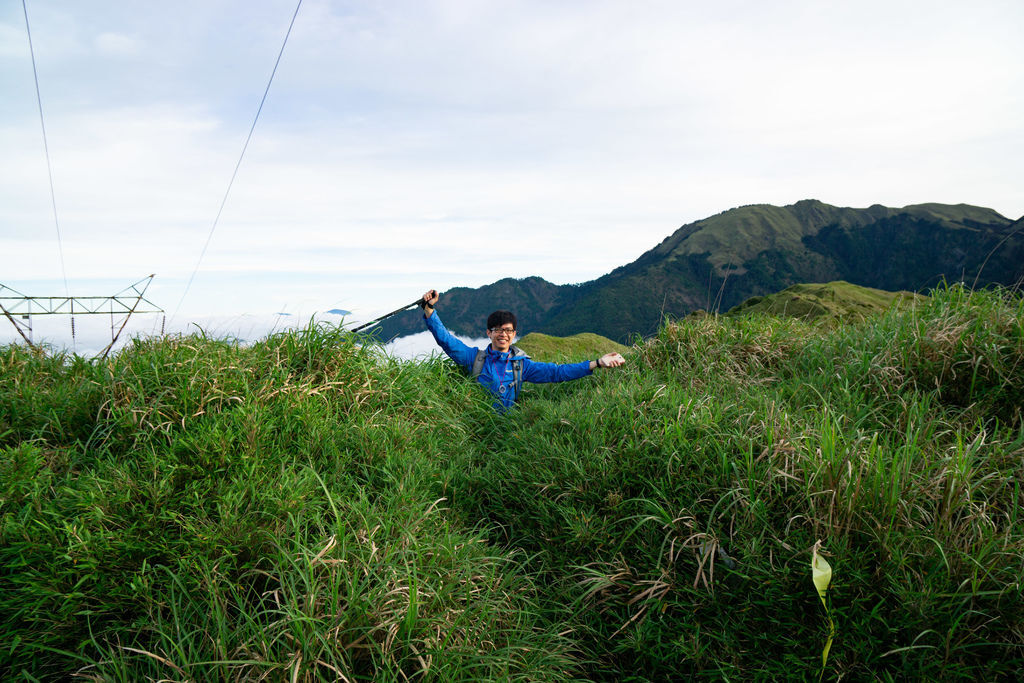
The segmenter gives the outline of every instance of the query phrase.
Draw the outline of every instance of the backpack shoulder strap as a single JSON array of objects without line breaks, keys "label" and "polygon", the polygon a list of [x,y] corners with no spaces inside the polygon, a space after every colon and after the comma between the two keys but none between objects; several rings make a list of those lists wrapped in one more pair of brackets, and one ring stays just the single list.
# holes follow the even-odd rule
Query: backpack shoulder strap
[{"label": "backpack shoulder strap", "polygon": [[476,378],[481,374],[486,356],[486,349],[482,349],[477,352],[471,371],[471,377]]},{"label": "backpack shoulder strap", "polygon": [[523,381],[522,378],[522,368],[523,364],[522,360],[515,360],[513,363],[513,382],[515,389],[515,394],[517,398],[520,395]]},{"label": "backpack shoulder strap", "polygon": [[518,357],[513,362],[513,380],[517,398],[521,392],[523,381],[523,360],[530,357],[518,347],[513,345],[509,347],[514,357]]}]

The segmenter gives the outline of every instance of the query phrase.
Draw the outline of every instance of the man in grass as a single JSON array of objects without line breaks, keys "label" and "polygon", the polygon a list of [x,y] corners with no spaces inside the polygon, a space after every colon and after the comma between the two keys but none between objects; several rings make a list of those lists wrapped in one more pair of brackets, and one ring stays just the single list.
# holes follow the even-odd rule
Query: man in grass
[{"label": "man in grass", "polygon": [[440,294],[432,289],[423,295],[421,303],[427,328],[443,351],[460,366],[468,371],[495,396],[495,408],[503,412],[511,408],[518,397],[524,381],[537,383],[558,382],[576,379],[589,375],[597,368],[614,368],[625,364],[625,359],[617,352],[608,353],[597,359],[573,364],[540,363],[532,360],[524,353],[512,345],[516,335],[517,323],[515,315],[508,311],[495,311],[487,319],[487,336],[491,343],[483,350],[469,346],[452,335],[444,326],[434,308]]}]

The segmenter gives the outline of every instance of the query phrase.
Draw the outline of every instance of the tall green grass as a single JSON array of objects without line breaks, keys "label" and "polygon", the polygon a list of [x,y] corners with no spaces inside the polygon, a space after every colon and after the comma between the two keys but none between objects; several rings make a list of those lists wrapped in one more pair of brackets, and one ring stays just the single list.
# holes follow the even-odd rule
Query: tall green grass
[{"label": "tall green grass", "polygon": [[993,680],[1024,675],[1024,528],[1020,513],[1024,500],[1024,303],[1011,291],[970,292],[954,287],[936,291],[931,298],[856,324],[829,328],[770,316],[696,317],[669,323],[630,353],[627,367],[564,385],[528,385],[521,409],[499,417],[480,390],[445,361],[399,362],[335,328],[312,326],[244,347],[199,335],[138,342],[102,364],[6,346],[0,360],[0,672],[27,680],[80,676],[96,680],[671,680],[689,676],[739,680],[817,677],[829,624],[810,579],[810,550],[818,540],[834,571],[829,603],[837,633],[823,674],[830,679]]}]

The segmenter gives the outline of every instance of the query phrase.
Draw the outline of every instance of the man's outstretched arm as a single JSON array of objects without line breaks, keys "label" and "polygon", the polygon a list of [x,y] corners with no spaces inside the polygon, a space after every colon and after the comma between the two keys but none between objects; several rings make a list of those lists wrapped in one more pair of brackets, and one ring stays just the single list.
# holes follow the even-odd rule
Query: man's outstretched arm
[{"label": "man's outstretched arm", "polygon": [[596,360],[565,364],[539,362],[526,359],[523,370],[523,379],[528,382],[539,383],[560,382],[578,379],[588,375],[598,368],[609,368],[618,367],[625,363],[625,359],[618,353],[608,353]]},{"label": "man's outstretched arm", "polygon": [[422,305],[427,328],[431,333],[437,343],[446,354],[459,365],[465,367],[471,367],[476,356],[478,350],[467,345],[449,332],[440,320],[440,316],[435,314],[434,306],[438,300],[439,296],[436,290],[431,289],[422,296]]}]

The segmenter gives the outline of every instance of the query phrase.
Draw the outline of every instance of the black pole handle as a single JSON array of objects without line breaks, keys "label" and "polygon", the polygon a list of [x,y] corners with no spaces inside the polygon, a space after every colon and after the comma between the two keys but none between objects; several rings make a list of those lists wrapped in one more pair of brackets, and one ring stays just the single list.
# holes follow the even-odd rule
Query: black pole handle
[{"label": "black pole handle", "polygon": [[422,297],[415,301],[391,312],[381,316],[371,321],[350,330],[352,332],[357,332],[371,326],[397,314],[416,306],[423,306],[423,301]]}]

